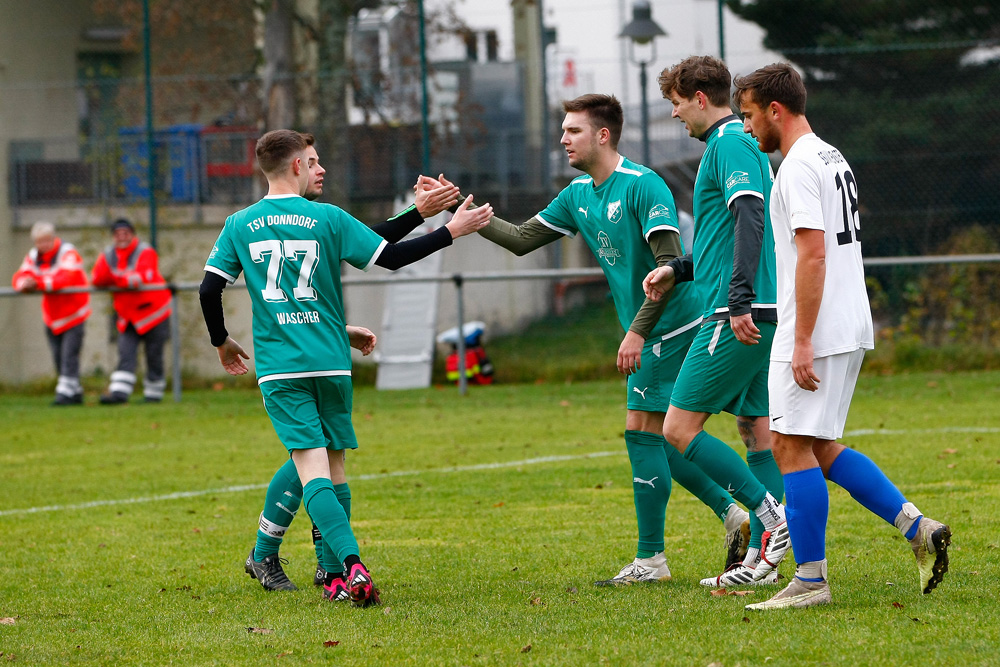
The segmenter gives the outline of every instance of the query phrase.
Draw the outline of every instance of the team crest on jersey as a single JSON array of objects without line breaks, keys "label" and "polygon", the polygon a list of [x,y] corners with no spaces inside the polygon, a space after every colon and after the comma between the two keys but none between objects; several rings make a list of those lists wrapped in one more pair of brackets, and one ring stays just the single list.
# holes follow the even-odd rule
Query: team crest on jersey
[{"label": "team crest on jersey", "polygon": [[598,233],[597,237],[600,247],[597,252],[599,258],[604,259],[610,266],[614,266],[617,258],[622,257],[621,252],[612,246],[610,239],[604,231]]},{"label": "team crest on jersey", "polygon": [[662,204],[656,204],[648,211],[648,219],[651,220],[655,218],[664,217],[669,219],[671,215],[669,208]]},{"label": "team crest on jersey", "polygon": [[622,216],[621,200],[609,203],[607,209],[607,217],[609,221],[616,224],[621,220]]},{"label": "team crest on jersey", "polygon": [[731,173],[726,182],[727,189],[732,189],[737,186],[742,185],[749,185],[749,175],[747,172],[738,170]]}]

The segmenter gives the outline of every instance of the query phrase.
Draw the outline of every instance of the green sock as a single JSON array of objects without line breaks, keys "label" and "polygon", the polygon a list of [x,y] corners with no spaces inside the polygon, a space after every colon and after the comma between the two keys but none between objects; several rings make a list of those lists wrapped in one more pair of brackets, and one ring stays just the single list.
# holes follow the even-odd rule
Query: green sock
[{"label": "green sock", "polygon": [[322,534],[324,549],[321,565],[329,572],[339,572],[343,567],[343,561],[349,555],[359,555],[359,549],[343,507],[338,501],[331,481],[327,478],[316,478],[308,482],[304,487],[303,502],[309,515]]},{"label": "green sock", "polygon": [[700,431],[691,442],[684,453],[684,458],[696,464],[714,481],[729,492],[737,500],[752,511],[762,504],[766,496],[766,489],[750,471],[743,458],[723,442],[704,431]]},{"label": "green sock", "polygon": [[[778,502],[782,502],[784,492],[783,477],[775,462],[771,450],[756,452],[747,451],[747,463],[750,470],[766,489]],[[759,548],[761,535],[764,529],[763,524],[757,516],[751,512],[750,517],[750,523],[751,533],[749,546]]]},{"label": "green sock", "polygon": [[[349,523],[351,515],[351,494],[349,485],[346,483],[341,484],[335,484],[333,487],[338,500],[343,508]],[[322,563],[323,557],[323,548],[321,535],[321,531],[313,523],[312,533],[317,561]]]},{"label": "green sock", "polygon": [[302,487],[293,461],[289,459],[275,474],[268,486],[263,510],[260,516],[254,553],[254,559],[258,562],[271,555],[277,554],[285,534],[300,506],[302,493]]},{"label": "green sock", "polygon": [[710,478],[696,465],[689,461],[668,443],[665,449],[672,478],[679,484],[711,509],[720,519],[724,520],[729,507],[734,501],[732,496]]},{"label": "green sock", "polygon": [[671,489],[671,477],[665,449],[666,443],[659,434],[630,430],[626,430],[624,435],[633,477],[633,489],[638,528],[637,557],[649,557],[656,553],[664,550],[664,531],[665,513]]}]

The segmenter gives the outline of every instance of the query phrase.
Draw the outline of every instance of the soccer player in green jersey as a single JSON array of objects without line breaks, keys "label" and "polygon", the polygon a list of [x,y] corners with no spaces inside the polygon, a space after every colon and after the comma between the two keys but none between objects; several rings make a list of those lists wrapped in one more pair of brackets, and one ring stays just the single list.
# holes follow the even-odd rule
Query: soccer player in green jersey
[{"label": "soccer player in green jersey", "polygon": [[[694,281],[703,299],[704,321],[687,354],[675,385],[664,423],[664,437],[684,455],[752,511],[750,547],[743,562],[730,565],[722,574],[701,581],[705,586],[732,586],[773,582],[777,575],[776,566],[790,546],[782,508],[783,480],[771,454],[767,386],[769,355],[776,325],[774,244],[767,206],[773,179],[768,159],[743,132],[742,123],[729,107],[730,73],[721,61],[710,56],[692,56],[660,74],[659,83],[663,96],[673,104],[672,115],[685,123],[690,135],[707,143],[695,181],[693,204],[695,231],[692,253],[651,272],[644,282],[647,294],[657,299],[668,287]],[[738,429],[747,448],[747,464],[723,442],[703,430],[709,416],[724,411],[736,415]]]},{"label": "soccer player in green jersey", "polygon": [[[380,602],[369,570],[364,565],[344,507],[334,490],[334,480],[345,482],[344,450],[358,447],[351,420],[352,403],[350,341],[344,317],[340,271],[341,260],[364,270],[375,264],[393,270],[418,260],[487,224],[493,209],[488,205],[470,211],[471,197],[466,199],[446,226],[414,240],[390,244],[365,225],[335,206],[308,201],[303,196],[316,172],[322,170],[311,136],[290,130],[275,130],[260,137],[255,148],[258,162],[268,181],[267,197],[229,217],[210,255],[200,293],[206,324],[224,369],[232,375],[246,374],[248,354],[225,330],[221,296],[224,286],[244,273],[252,305],[257,377],[268,416],[294,464],[303,488],[302,503],[321,533],[324,550],[323,565],[329,573],[323,596],[332,600],[343,587],[357,607]],[[332,573],[347,572],[343,580]]]},{"label": "soccer player in green jersey", "polygon": [[[290,459],[276,471],[266,491],[264,506],[259,517],[256,541],[244,564],[244,571],[269,591],[298,589],[283,570],[282,563],[288,563],[279,556],[280,545],[300,506],[303,490],[294,464]],[[399,241],[427,219],[458,203],[458,188],[452,185],[435,187],[429,185],[426,177],[420,175],[414,188],[416,195],[414,204],[387,221],[373,226],[371,229],[391,243]],[[374,348],[377,339],[367,328],[347,326],[350,344],[367,356]],[[318,563],[313,578],[313,585],[323,586],[327,578],[327,570],[322,566],[323,547],[320,530],[313,524],[312,535]],[[304,197],[312,201],[321,196],[325,171],[321,167],[311,173]],[[334,490],[349,519],[351,502],[350,489],[346,481],[335,481]],[[334,599],[347,600],[347,588],[338,581]]]},{"label": "soccer player in green jersey", "polygon": [[727,562],[741,559],[740,548],[745,549],[747,515],[726,491],[663,442],[662,427],[675,377],[693,336],[701,323],[701,306],[693,285],[680,287],[667,303],[646,300],[640,284],[649,271],[684,253],[673,197],[663,179],[653,171],[618,154],[617,147],[624,121],[620,103],[614,96],[590,94],[563,103],[565,116],[561,141],[571,166],[585,173],[572,181],[543,211],[519,226],[495,218],[479,234],[520,256],[561,238],[580,235],[597,259],[608,280],[620,323],[626,332],[617,353],[617,369],[628,377],[625,443],[631,465],[638,534],[637,555],[612,578],[596,582],[600,585],[667,580],[671,575],[663,552],[665,513],[671,490],[671,476],[708,506],[726,525]]}]

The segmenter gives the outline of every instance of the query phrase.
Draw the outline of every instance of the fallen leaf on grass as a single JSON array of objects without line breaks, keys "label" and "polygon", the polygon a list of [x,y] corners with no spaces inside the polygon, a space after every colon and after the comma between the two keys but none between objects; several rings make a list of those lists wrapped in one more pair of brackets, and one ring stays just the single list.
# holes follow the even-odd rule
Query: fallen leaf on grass
[{"label": "fallen leaf on grass", "polygon": [[521,648],[521,652],[524,653],[530,652],[532,648],[532,644],[529,644]]},{"label": "fallen leaf on grass", "polygon": [[332,640],[328,640],[323,643],[324,648],[325,647],[331,647],[339,645],[339,641]]},{"label": "fallen leaf on grass", "polygon": [[571,586],[566,588],[566,592],[571,593],[577,593],[578,591],[577,587],[573,586]]},{"label": "fallen leaf on grass", "polygon": [[904,608],[904,605],[898,602],[894,602],[893,601],[892,606],[897,609],[901,609]]},{"label": "fallen leaf on grass", "polygon": [[743,590],[739,591],[729,590],[724,588],[720,588],[711,591],[710,594],[715,597],[732,596],[743,596],[752,595],[755,591],[747,590]]},{"label": "fallen leaf on grass", "polygon": [[536,606],[545,605],[540,597],[535,597],[530,600],[530,604],[533,606]]},{"label": "fallen leaf on grass", "polygon": [[957,464],[951,463],[953,464],[948,464],[946,467],[949,469],[953,469],[955,468]]},{"label": "fallen leaf on grass", "polygon": [[266,635],[273,634],[273,629],[254,627],[248,627],[247,629],[248,633],[257,634],[262,634]]},{"label": "fallen leaf on grass", "polygon": [[566,400],[562,400],[561,402],[560,400],[560,406],[563,407],[568,407],[571,405],[570,401]]},{"label": "fallen leaf on grass", "polygon": [[292,655],[292,652],[282,652],[284,653],[277,654],[275,657],[280,659],[281,658],[288,657],[286,656]]},{"label": "fallen leaf on grass", "polygon": [[0,618],[0,625],[13,625],[16,623],[16,619],[12,617],[6,617],[4,618]]},{"label": "fallen leaf on grass", "polygon": [[742,619],[742,621],[746,623],[750,623],[750,619],[746,616],[745,615]]},{"label": "fallen leaf on grass", "polygon": [[492,506],[496,508],[504,506],[504,501],[500,501]]},{"label": "fallen leaf on grass", "polygon": [[952,448],[948,448],[942,451],[945,452],[943,453],[950,455],[950,454],[954,454],[958,452],[958,449]]}]

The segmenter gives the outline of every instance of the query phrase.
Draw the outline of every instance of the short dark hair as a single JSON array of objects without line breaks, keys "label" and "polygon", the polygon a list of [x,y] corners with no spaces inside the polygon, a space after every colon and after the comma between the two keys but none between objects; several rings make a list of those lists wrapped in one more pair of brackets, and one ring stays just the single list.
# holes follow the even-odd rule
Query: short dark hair
[{"label": "short dark hair", "polygon": [[314,138],[312,134],[304,133],[286,129],[269,131],[258,139],[255,150],[258,163],[262,171],[266,174],[271,174],[281,171],[292,157],[314,144]]},{"label": "short dark hair", "polygon": [[663,97],[668,99],[672,91],[686,99],[692,99],[700,89],[715,107],[728,107],[732,77],[726,65],[720,60],[711,56],[692,56],[669,68],[664,69],[658,78],[658,83]]},{"label": "short dark hair", "polygon": [[598,130],[603,127],[609,130],[611,147],[616,149],[621,136],[624,120],[624,115],[620,101],[614,95],[594,94],[587,94],[571,100],[564,100],[562,104],[564,112],[584,112],[588,114],[592,126]]},{"label": "short dark hair", "polygon": [[733,97],[737,107],[745,97],[761,108],[765,108],[772,102],[777,102],[787,108],[794,115],[805,115],[807,92],[799,72],[786,63],[775,63],[755,70],[751,74],[734,79],[736,87]]}]

